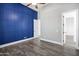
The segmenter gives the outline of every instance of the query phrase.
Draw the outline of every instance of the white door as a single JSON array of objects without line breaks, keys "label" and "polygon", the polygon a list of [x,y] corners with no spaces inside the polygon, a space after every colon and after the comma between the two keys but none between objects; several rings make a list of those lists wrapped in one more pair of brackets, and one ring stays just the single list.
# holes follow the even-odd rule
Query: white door
[{"label": "white door", "polygon": [[64,20],[63,24],[64,30],[63,35],[64,33],[64,43],[65,45],[75,47],[76,45],[76,11],[74,11],[76,10],[64,13],[63,18],[63,22]]},{"label": "white door", "polygon": [[34,20],[34,37],[36,37],[40,36],[40,20],[38,19],[39,20]]}]

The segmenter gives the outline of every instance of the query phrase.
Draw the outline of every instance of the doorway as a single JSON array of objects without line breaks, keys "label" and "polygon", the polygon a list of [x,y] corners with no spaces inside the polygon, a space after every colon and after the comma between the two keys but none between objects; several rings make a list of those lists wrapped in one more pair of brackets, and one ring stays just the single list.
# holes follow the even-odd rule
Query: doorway
[{"label": "doorway", "polygon": [[77,10],[71,10],[73,11],[64,12],[62,18],[63,16],[63,45],[65,46],[72,47],[76,48],[78,46],[77,35],[77,17],[78,13],[77,15]]}]

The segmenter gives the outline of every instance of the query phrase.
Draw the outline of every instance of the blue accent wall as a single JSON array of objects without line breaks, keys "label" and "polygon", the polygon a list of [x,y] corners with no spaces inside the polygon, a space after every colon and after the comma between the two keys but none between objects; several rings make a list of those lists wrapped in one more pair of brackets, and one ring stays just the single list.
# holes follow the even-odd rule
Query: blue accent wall
[{"label": "blue accent wall", "polygon": [[33,20],[37,18],[37,12],[19,3],[0,3],[0,45],[7,43],[8,43],[20,40],[24,39],[24,37],[28,38],[33,37],[34,32],[33,31],[34,28],[33,24]]}]

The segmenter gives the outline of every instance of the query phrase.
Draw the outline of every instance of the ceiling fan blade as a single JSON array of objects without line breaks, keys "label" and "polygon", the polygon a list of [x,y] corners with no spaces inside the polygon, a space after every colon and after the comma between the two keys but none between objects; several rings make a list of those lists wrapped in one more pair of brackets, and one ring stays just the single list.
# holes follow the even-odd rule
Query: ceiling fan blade
[{"label": "ceiling fan blade", "polygon": [[29,3],[29,4],[26,5],[28,6],[33,5],[31,4],[33,3]]}]

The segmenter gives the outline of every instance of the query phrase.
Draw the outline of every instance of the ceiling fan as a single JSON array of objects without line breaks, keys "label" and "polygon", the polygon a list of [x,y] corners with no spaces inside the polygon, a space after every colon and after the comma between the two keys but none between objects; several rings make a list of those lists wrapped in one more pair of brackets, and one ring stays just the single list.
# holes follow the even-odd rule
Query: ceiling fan
[{"label": "ceiling fan", "polygon": [[38,4],[42,4],[42,5],[47,3],[28,3],[27,6],[34,5],[37,10],[38,8]]}]

